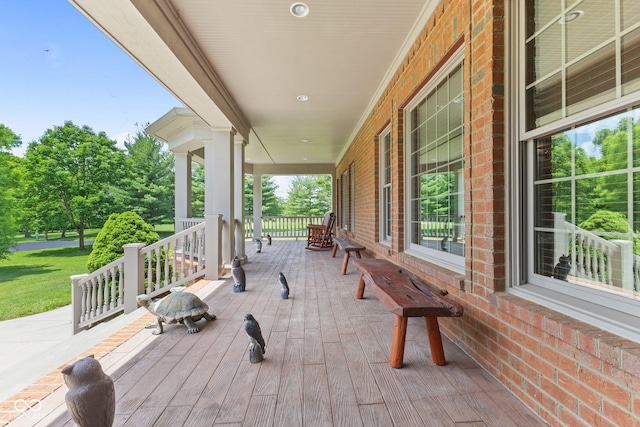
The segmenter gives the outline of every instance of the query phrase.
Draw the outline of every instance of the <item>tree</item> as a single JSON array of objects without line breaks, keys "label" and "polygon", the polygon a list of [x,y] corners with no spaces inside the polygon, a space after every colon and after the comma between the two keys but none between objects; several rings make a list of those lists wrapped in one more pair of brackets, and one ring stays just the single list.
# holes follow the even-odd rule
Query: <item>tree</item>
[{"label": "tree", "polygon": [[124,162],[124,154],[116,146],[116,142],[109,139],[104,132],[96,133],[88,126],[78,127],[68,120],[64,125],[48,129],[40,139],[29,144],[26,154],[26,164],[31,176],[32,190],[40,203],[49,203],[53,206],[62,206],[72,228],[78,232],[80,250],[85,249],[84,230],[90,225],[102,222],[110,212],[114,200],[107,190],[118,182]]},{"label": "tree", "polygon": [[163,143],[147,133],[143,130],[139,129],[133,139],[124,143],[126,148],[126,172],[123,180],[111,189],[115,199],[124,210],[136,212],[147,222],[154,224],[167,223],[172,221],[174,216],[174,182],[173,159],[172,154],[163,149]]},{"label": "tree", "polygon": [[[273,181],[273,176],[261,176],[262,191],[261,189],[262,199],[262,216],[279,216],[282,211],[282,200],[278,198],[275,193],[279,186]],[[253,198],[254,194],[253,181],[253,177],[249,175],[245,175],[244,180],[245,216],[253,216]]]},{"label": "tree", "polygon": [[16,194],[20,187],[20,175],[18,171],[19,164],[15,157],[9,151],[13,148],[21,145],[21,140],[19,136],[14,133],[8,128],[0,123],[0,260],[5,259],[9,253],[9,249],[14,243],[14,235],[16,231],[17,201]]},{"label": "tree", "polygon": [[284,214],[288,216],[321,216],[330,211],[332,206],[331,176],[322,175],[320,176],[299,176],[294,178],[291,183],[291,189],[286,203],[284,209]]},{"label": "tree", "polygon": [[192,169],[192,215],[195,217],[204,217],[204,172],[205,174],[204,168],[201,164],[194,163]]},{"label": "tree", "polygon": [[90,273],[123,256],[124,252],[123,245],[131,243],[144,243],[148,245],[154,243],[159,240],[159,236],[154,230],[153,226],[142,219],[139,215],[134,212],[124,212],[120,214],[111,214],[96,237],[92,250],[87,260],[87,268]]}]

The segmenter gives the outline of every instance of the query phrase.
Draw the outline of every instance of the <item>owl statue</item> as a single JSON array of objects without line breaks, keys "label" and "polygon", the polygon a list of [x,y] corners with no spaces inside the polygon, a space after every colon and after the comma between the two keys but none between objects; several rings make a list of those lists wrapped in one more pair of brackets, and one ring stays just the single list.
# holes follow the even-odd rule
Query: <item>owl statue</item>
[{"label": "owl statue", "polygon": [[115,413],[115,390],[113,380],[103,371],[99,362],[92,355],[79,360],[62,369],[63,378],[69,390],[65,396],[66,405],[72,420],[80,427],[112,427]]},{"label": "owl statue", "polygon": [[559,258],[559,262],[554,266],[553,273],[552,277],[559,280],[567,281],[567,276],[571,269],[570,257],[563,254]]}]

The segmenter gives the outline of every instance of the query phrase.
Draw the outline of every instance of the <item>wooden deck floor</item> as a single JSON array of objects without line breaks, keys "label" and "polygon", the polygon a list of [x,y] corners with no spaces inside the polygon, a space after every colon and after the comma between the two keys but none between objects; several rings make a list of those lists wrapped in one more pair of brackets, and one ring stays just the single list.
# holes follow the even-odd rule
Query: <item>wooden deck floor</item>
[{"label": "wooden deck floor", "polygon": [[[244,266],[247,276],[247,292],[233,294],[231,278],[213,291],[202,289],[211,312],[219,317],[213,322],[200,321],[201,333],[189,335],[182,325],[168,325],[161,336],[153,336],[150,329],[145,329],[100,360],[104,369],[115,380],[117,401],[115,426],[466,426],[541,426],[546,425],[473,361],[443,336],[447,366],[436,366],[431,360],[425,324],[422,319],[410,318],[403,369],[392,369],[388,364],[393,318],[370,293],[365,292],[365,299],[357,301],[354,297],[359,275],[351,264],[345,276],[340,275],[342,257],[331,258],[331,253],[304,250],[304,242],[274,240],[272,247],[265,244],[261,254],[250,253],[249,262]],[[43,401],[43,410],[34,416],[15,420],[11,425],[72,426],[63,401],[67,388],[63,386]],[[260,324],[267,344],[264,362],[254,364],[249,362],[247,337],[242,327],[244,313],[252,313]],[[291,288],[290,300],[280,300],[277,276],[282,270]]]}]

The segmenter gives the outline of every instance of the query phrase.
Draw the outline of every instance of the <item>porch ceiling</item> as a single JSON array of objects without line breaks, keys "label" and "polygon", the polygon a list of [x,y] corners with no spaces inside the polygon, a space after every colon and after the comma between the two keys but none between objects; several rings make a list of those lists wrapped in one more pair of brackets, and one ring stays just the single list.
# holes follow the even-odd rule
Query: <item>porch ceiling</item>
[{"label": "porch ceiling", "polygon": [[[249,142],[246,151],[247,163],[258,165],[335,164],[353,138],[363,119],[403,58],[437,2],[430,0],[340,0],[306,1],[310,9],[308,16],[298,19],[288,11],[294,0],[246,0],[241,2],[224,0],[116,0],[98,3],[93,0],[68,0],[73,4],[207,124],[216,127],[234,126]],[[308,102],[301,102],[295,98],[299,95],[309,96]]]}]

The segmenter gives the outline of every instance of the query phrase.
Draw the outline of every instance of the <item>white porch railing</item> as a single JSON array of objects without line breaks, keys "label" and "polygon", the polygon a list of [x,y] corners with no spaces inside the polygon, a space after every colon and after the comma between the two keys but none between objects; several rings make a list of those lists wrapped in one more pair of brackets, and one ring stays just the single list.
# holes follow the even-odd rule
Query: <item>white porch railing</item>
[{"label": "white porch railing", "polygon": [[[268,234],[272,237],[287,238],[307,238],[307,224],[322,224],[324,216],[264,216],[261,220],[262,235]],[[244,224],[245,238],[253,238],[254,227],[253,216],[245,217]]]},{"label": "white porch railing", "polygon": [[572,267],[569,275],[579,278],[629,290],[640,291],[640,257],[633,254],[633,242],[628,240],[607,240],[587,230],[582,229],[565,220],[566,214],[562,213],[555,213],[554,225],[555,247],[554,259],[557,261],[561,255],[569,255]]},{"label": "white porch railing", "polygon": [[204,240],[205,222],[196,225],[150,245],[138,244],[125,245],[123,257],[89,274],[72,276],[72,302],[74,334],[116,314],[133,312],[137,307],[136,296],[144,293],[152,297],[159,295],[175,287],[205,275]]},{"label": "white porch railing", "polygon": [[[288,238],[307,238],[307,224],[321,224],[325,216],[266,216],[261,218],[262,234],[264,235],[269,234],[273,237]],[[176,220],[176,231],[183,230],[198,224],[204,222],[204,218],[180,218]],[[244,238],[253,238],[254,227],[253,216],[244,217]]]}]

